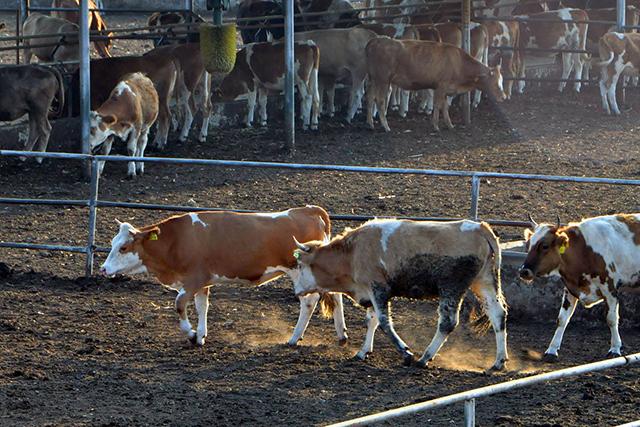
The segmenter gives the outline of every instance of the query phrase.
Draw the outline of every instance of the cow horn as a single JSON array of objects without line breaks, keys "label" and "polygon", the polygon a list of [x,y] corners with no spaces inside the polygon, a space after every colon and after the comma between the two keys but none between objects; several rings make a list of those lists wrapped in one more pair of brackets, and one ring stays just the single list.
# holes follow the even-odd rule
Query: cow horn
[{"label": "cow horn", "polygon": [[530,213],[528,213],[528,218],[530,222],[534,228],[537,227],[538,223],[533,219]]},{"label": "cow horn", "polygon": [[119,226],[123,224],[121,221],[116,218],[115,221],[118,225]]},{"label": "cow horn", "polygon": [[297,248],[305,252],[309,252],[310,251],[310,247],[299,242],[294,236],[293,238]]},{"label": "cow horn", "polygon": [[557,228],[560,228],[561,224],[560,218],[558,213],[557,215]]}]

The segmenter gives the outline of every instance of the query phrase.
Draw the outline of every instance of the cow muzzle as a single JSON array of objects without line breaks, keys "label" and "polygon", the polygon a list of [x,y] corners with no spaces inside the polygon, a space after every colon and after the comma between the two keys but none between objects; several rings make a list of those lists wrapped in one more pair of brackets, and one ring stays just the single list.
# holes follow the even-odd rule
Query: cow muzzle
[{"label": "cow muzzle", "polygon": [[529,268],[523,265],[520,269],[519,271],[519,275],[521,279],[527,282],[532,282],[535,276],[534,272]]}]

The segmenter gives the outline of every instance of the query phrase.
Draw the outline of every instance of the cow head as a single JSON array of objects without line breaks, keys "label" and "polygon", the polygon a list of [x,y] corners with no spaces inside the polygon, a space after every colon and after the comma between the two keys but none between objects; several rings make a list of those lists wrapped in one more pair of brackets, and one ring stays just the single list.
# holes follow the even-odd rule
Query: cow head
[{"label": "cow head", "polygon": [[561,256],[565,251],[569,244],[569,237],[559,224],[555,225],[547,224],[536,224],[533,231],[529,229],[525,230],[524,236],[526,240],[527,254],[526,258],[520,269],[520,278],[530,283],[536,277],[546,276],[552,273],[558,269],[562,260]]},{"label": "cow head", "polygon": [[110,276],[117,274],[130,274],[145,273],[147,269],[143,262],[141,257],[144,252],[143,243],[148,240],[157,240],[160,233],[160,228],[156,227],[143,231],[138,230],[130,224],[125,222],[120,224],[119,231],[112,240],[111,250],[106,260],[102,265],[100,269],[100,273]]},{"label": "cow head", "polygon": [[303,244],[299,242],[294,238],[297,248],[294,252],[294,256],[297,261],[297,268],[289,271],[289,275],[294,283],[294,291],[297,296],[302,296],[311,293],[318,292],[318,281],[316,278],[316,271],[315,259],[317,255],[317,249],[323,245],[323,242],[316,241]]},{"label": "cow head", "polygon": [[115,115],[111,114],[102,114],[93,110],[90,114],[90,138],[89,140],[91,151],[94,152],[112,135],[116,135],[123,139],[125,139],[133,128],[131,123],[119,121]]},{"label": "cow head", "polygon": [[506,95],[504,91],[503,84],[503,77],[501,71],[501,65],[499,64],[494,67],[487,67],[487,73],[481,77],[481,85],[483,86],[483,90],[487,92],[490,96],[498,102],[502,102],[506,99]]}]

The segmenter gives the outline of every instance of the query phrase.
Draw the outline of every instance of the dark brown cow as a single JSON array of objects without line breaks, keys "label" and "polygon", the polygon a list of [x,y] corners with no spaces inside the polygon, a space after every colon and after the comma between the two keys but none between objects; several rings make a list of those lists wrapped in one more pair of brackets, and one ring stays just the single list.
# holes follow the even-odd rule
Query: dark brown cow
[{"label": "dark brown cow", "polygon": [[439,114],[441,110],[447,127],[453,128],[448,111],[447,95],[455,95],[476,89],[485,90],[498,101],[502,101],[505,97],[502,87],[502,78],[499,67],[489,68],[457,47],[449,44],[424,41],[396,40],[385,37],[379,37],[369,42],[366,49],[370,86],[367,91],[368,105],[367,123],[373,128],[373,111],[376,106],[385,131],[390,131],[386,117],[389,87],[393,84],[405,90],[435,89],[434,100],[433,127],[438,130]]},{"label": "dark brown cow", "polygon": [[[105,22],[98,11],[94,10],[89,12],[89,27],[90,31],[96,31],[102,36],[112,36],[113,34],[107,30],[106,22]],[[104,58],[111,57],[110,50],[111,44],[112,44],[110,39],[98,40],[94,41],[94,45],[99,55]],[[52,11],[51,15],[71,22],[79,26],[79,11]],[[53,0],[51,8],[79,8],[79,0]],[[96,3],[92,0],[89,0],[89,9],[97,9]]]},{"label": "dark brown cow", "polygon": [[640,284],[638,276],[640,269],[640,214],[620,214],[590,218],[565,226],[546,224],[535,224],[534,231],[526,230],[525,237],[527,241],[528,253],[520,271],[521,278],[526,281],[532,281],[535,277],[560,276],[565,286],[563,299],[554,336],[545,354],[545,361],[556,361],[564,332],[578,302],[588,308],[604,301],[607,307],[607,323],[610,329],[611,341],[608,356],[621,356],[622,342],[618,331],[619,313],[618,289],[622,286],[636,286]]},{"label": "dark brown cow", "polygon": [[[296,239],[304,241],[329,239],[331,231],[329,216],[325,210],[316,206],[307,206],[274,213],[239,213],[224,211],[190,213],[171,217],[158,223],[137,229],[128,223],[121,223],[119,231],[112,241],[111,251],[101,268],[101,272],[108,275],[150,273],[163,285],[179,291],[176,301],[176,307],[180,320],[180,328],[194,344],[203,345],[207,334],[207,318],[209,287],[229,283],[260,285],[275,279],[296,266],[296,261],[293,255]],[[289,343],[296,344],[302,336],[320,296],[316,294],[300,297],[300,317]],[[334,320],[340,343],[346,343],[347,338],[342,309],[342,297],[338,294],[323,299],[324,304],[332,300],[336,305]],[[187,315],[187,303],[194,298],[199,321],[197,331],[193,331]]]},{"label": "dark brown cow", "polygon": [[[590,23],[587,35],[587,49],[594,53],[598,53],[598,44],[602,36],[608,32],[617,30],[617,24],[612,24]],[[603,9],[586,9],[590,21],[605,21],[616,22],[617,18],[617,8],[607,8]],[[626,19],[626,25],[633,26],[637,26],[640,19],[640,10],[634,6],[627,6],[625,15]],[[632,30],[631,32],[636,32],[636,30]]]},{"label": "dark brown cow", "polygon": [[[149,31],[162,37],[158,39],[154,39],[154,46],[156,47],[170,44],[189,43],[199,43],[199,33],[183,35],[176,34],[176,31],[193,31],[197,30],[199,24],[205,22],[204,18],[194,12],[182,11],[164,11],[162,12],[154,12],[148,19],[147,26],[152,27],[158,27]],[[187,25],[181,25],[174,29],[173,27],[167,28],[160,28],[164,26],[180,24],[187,24],[189,23],[195,23],[191,26]]]},{"label": "dark brown cow", "polygon": [[[58,107],[57,115],[61,112],[64,105],[64,89],[62,77],[55,68],[35,65],[2,65],[0,69],[0,121],[13,121],[27,114],[29,123],[27,140],[25,144],[25,151],[35,150],[45,152],[48,144],[51,128],[48,118],[54,98],[58,99]],[[37,159],[38,163],[42,161],[41,157]]]}]

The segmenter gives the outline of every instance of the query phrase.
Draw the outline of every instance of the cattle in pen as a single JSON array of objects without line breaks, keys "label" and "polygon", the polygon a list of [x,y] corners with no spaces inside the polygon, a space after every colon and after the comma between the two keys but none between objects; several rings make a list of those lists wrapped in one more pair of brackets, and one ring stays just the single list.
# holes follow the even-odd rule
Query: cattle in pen
[{"label": "cattle in pen", "polygon": [[460,307],[465,294],[469,289],[482,301],[495,332],[497,353],[492,369],[499,370],[504,369],[507,358],[506,335],[506,309],[500,283],[501,254],[498,239],[487,224],[470,221],[440,222],[398,220],[373,220],[328,242],[299,243],[296,253],[298,268],[290,273],[296,295],[301,296],[311,293],[339,292],[348,296],[361,306],[367,307],[367,336],[357,357],[364,359],[372,351],[375,331],[379,325],[402,356],[405,364],[412,364],[413,355],[408,346],[397,334],[392,323],[390,301],[395,297],[418,299],[439,299],[437,332],[417,363],[425,367],[436,355],[450,334],[458,324]]},{"label": "cattle in pen", "polygon": [[[97,33],[97,35],[104,38],[93,41],[94,45],[99,55],[104,58],[111,57],[110,50],[112,44],[110,38],[106,38],[114,35],[108,31],[106,23],[102,17],[94,0],[88,0],[88,6],[90,10],[89,15],[89,30]],[[52,4],[52,8],[56,8],[77,9],[75,10],[52,10],[51,15],[55,17],[69,21],[77,25],[80,25],[79,0],[53,0]]]},{"label": "cattle in pen", "polygon": [[622,351],[622,343],[618,329],[619,317],[619,289],[624,286],[638,287],[639,283],[640,262],[640,214],[620,214],[589,218],[563,226],[556,224],[534,224],[534,229],[525,231],[528,253],[520,271],[520,277],[524,280],[530,282],[536,277],[559,276],[564,284],[564,291],[556,329],[544,356],[545,361],[556,361],[565,330],[579,301],[586,308],[605,302],[607,310],[606,321],[610,331],[611,338],[608,356],[620,356]]},{"label": "cattle in pen", "polygon": [[[105,275],[147,273],[154,276],[163,285],[179,292],[175,302],[180,322],[180,329],[194,344],[203,345],[207,334],[207,320],[209,287],[229,283],[261,285],[277,278],[296,265],[294,255],[295,241],[325,240],[329,238],[331,231],[330,219],[326,211],[316,206],[308,206],[271,213],[238,213],[225,211],[189,213],[170,217],[158,223],[139,228],[123,222],[112,241],[111,250],[100,271]],[[320,297],[317,293],[300,297],[300,316],[289,343],[295,345],[302,337]],[[321,304],[327,307],[333,306],[334,323],[340,344],[346,344],[347,337],[340,294],[323,295]],[[187,314],[187,304],[193,299],[198,316],[198,329],[193,330]]]},{"label": "cattle in pen", "polygon": [[40,62],[65,62],[64,67],[68,70],[74,70],[78,68],[79,53],[78,34],[79,29],[77,25],[64,19],[49,16],[38,13],[32,13],[25,21],[23,25],[23,36],[32,36],[56,34],[48,37],[41,37],[33,39],[25,39],[24,44],[25,48],[24,53],[25,63],[30,63],[34,55]]},{"label": "cattle in pen", "polygon": [[640,68],[640,33],[627,33],[609,32],[600,39],[599,46],[599,50],[601,73],[599,84],[602,105],[607,114],[619,115],[621,113],[617,103],[616,92],[616,88],[620,77],[626,74],[638,75]]}]

